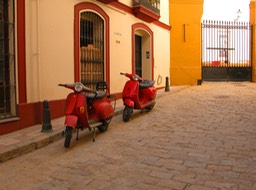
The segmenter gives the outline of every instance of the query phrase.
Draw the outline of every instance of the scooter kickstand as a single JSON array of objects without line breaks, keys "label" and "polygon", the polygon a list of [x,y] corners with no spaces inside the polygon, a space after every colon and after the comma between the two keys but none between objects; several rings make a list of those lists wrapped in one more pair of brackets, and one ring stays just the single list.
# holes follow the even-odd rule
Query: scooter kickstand
[{"label": "scooter kickstand", "polygon": [[96,130],[95,132],[95,127],[93,127],[93,142],[95,142],[95,136]]},{"label": "scooter kickstand", "polygon": [[76,140],[78,141],[79,129],[77,129],[77,135]]}]

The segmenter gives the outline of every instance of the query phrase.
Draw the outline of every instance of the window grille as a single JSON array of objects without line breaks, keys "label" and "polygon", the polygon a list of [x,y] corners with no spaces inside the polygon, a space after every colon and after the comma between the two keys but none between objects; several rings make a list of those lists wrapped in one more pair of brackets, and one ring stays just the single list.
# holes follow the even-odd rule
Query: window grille
[{"label": "window grille", "polygon": [[88,87],[95,90],[97,82],[104,81],[104,22],[102,18],[94,12],[87,11],[80,14],[80,72],[81,82]]},{"label": "window grille", "polygon": [[150,10],[159,15],[160,15],[160,0],[133,0],[133,6],[141,5],[142,6]]},{"label": "window grille", "polygon": [[0,119],[10,118],[11,117],[16,116],[16,100],[15,79],[15,62],[14,53],[15,55],[14,46],[14,0],[0,0]]}]

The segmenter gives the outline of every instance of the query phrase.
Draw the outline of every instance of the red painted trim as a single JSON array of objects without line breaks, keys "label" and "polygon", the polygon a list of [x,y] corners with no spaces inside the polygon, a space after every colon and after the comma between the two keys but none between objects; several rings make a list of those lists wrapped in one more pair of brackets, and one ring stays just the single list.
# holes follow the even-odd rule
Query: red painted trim
[{"label": "red painted trim", "polygon": [[121,99],[122,99],[122,92],[117,93],[113,94],[116,98],[116,100]]},{"label": "red painted trim", "polygon": [[159,21],[156,21],[152,23],[160,27],[169,31],[172,29],[172,26],[170,26],[166,24]]},{"label": "red painted trim", "polygon": [[[20,104],[17,106],[19,114],[19,120],[13,121],[11,122],[1,123],[0,131],[0,135],[1,135],[12,132],[17,130],[26,128],[37,124],[42,123],[43,103],[41,102],[36,102],[34,103],[24,104]],[[59,100],[49,101],[49,106],[51,119],[54,119],[63,116],[65,113],[65,105],[66,99],[61,99],[63,100]],[[59,109],[54,109],[57,108]]]},{"label": "red painted trim", "polygon": [[132,42],[132,48],[131,46],[132,50],[132,64],[131,62],[132,66],[132,73],[135,73],[135,31],[136,29],[133,25],[132,28],[132,32],[131,36]]},{"label": "red painted trim", "polygon": [[75,72],[75,82],[80,81],[80,62],[79,58],[80,48],[80,44],[79,40],[80,34],[80,27],[79,29],[80,21],[80,12],[83,11],[88,10],[92,10],[96,12],[102,16],[105,22],[105,50],[106,55],[105,59],[106,67],[106,81],[110,89],[110,60],[109,56],[110,52],[109,43],[109,16],[105,13],[103,9],[102,9],[98,6],[92,3],[87,2],[83,2],[76,5],[75,4],[74,11],[74,52]]},{"label": "red painted trim", "polygon": [[132,8],[120,2],[114,2],[110,4],[112,6],[118,9],[127,12],[125,13],[133,14],[133,12]]},{"label": "red painted trim", "polygon": [[26,45],[25,26],[25,0],[17,0],[17,50],[18,74],[18,84],[19,98],[19,102],[20,104],[25,103],[27,102],[26,77]]},{"label": "red painted trim", "polygon": [[155,89],[160,90],[165,89],[165,87],[158,87]]},{"label": "red painted trim", "polygon": [[102,3],[107,4],[114,2],[118,2],[118,0],[97,0]]},{"label": "red painted trim", "polygon": [[135,34],[136,30],[141,29],[147,32],[150,36],[150,37],[151,55],[150,53],[151,58],[152,62],[151,60],[152,65],[151,69],[152,73],[152,80],[154,80],[154,34],[152,30],[146,25],[142,23],[137,23],[132,25],[132,37],[131,35],[132,43],[132,73],[135,73]]}]

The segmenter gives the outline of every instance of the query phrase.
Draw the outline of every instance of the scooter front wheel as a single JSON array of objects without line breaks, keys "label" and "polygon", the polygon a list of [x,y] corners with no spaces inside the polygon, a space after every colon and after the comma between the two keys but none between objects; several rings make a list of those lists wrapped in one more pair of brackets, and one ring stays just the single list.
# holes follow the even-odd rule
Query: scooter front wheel
[{"label": "scooter front wheel", "polygon": [[123,111],[123,121],[125,122],[129,121],[130,118],[133,111],[133,108],[129,107],[130,106],[125,106],[124,110]]},{"label": "scooter front wheel", "polygon": [[72,138],[73,128],[68,126],[66,126],[65,135],[64,147],[67,148],[71,147],[70,146],[71,138]]}]

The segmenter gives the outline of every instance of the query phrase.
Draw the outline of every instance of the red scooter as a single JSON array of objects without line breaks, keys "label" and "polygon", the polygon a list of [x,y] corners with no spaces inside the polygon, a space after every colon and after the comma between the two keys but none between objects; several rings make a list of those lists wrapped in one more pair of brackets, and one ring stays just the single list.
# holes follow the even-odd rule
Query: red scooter
[{"label": "red scooter", "polygon": [[130,79],[130,80],[127,81],[125,85],[122,93],[122,97],[125,107],[123,111],[123,121],[126,122],[130,119],[132,112],[133,114],[133,109],[143,110],[145,109],[148,111],[152,110],[155,104],[156,93],[157,93],[156,89],[154,86],[155,81],[149,80],[144,80],[139,76],[136,74],[122,73],[122,72],[119,74],[124,75]]},{"label": "red scooter", "polygon": [[[70,143],[74,129],[76,129],[77,133],[77,141],[78,139],[78,135],[79,129],[84,130],[82,129],[88,128],[89,130],[93,129],[94,132],[93,137],[93,142],[95,139],[95,128],[98,128],[99,131],[102,132],[106,131],[111,120],[114,114],[115,104],[115,97],[110,95],[109,91],[105,82],[98,83],[95,91],[85,86],[81,82],[77,82],[72,84],[59,84],[59,85],[70,89],[74,91],[67,96],[65,112],[66,116],[65,123],[65,129],[64,133],[65,135],[64,147],[68,148],[70,145]],[[114,107],[110,102],[114,100]]]}]

